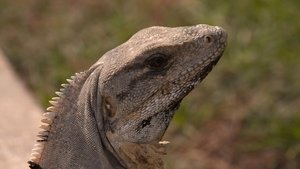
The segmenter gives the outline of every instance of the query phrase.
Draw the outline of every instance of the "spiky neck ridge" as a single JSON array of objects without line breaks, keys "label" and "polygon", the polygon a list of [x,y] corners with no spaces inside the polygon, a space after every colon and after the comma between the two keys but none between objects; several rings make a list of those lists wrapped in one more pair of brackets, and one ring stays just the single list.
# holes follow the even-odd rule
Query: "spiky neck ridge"
[{"label": "spiky neck ridge", "polygon": [[101,102],[98,91],[98,82],[102,65],[96,65],[89,69],[88,71],[77,74],[68,79],[69,84],[62,84],[63,88],[58,92],[55,93],[59,96],[54,98],[49,102],[53,105],[47,109],[47,112],[43,114],[42,125],[39,127],[43,130],[38,133],[39,138],[33,148],[29,164],[32,169],[47,168],[78,168],[82,167],[89,168],[96,166],[100,168],[116,168],[120,169],[124,168],[120,163],[121,160],[116,155],[105,137],[105,134],[101,125],[103,125],[103,119],[95,119],[101,117],[101,111],[99,105]]}]

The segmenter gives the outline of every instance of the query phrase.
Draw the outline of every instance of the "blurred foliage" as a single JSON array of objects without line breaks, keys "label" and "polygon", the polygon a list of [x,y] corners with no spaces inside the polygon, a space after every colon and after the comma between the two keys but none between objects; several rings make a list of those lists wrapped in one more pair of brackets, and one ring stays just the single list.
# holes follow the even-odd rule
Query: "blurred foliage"
[{"label": "blurred foliage", "polygon": [[[205,131],[208,125],[217,119],[224,119],[238,125],[240,129],[230,147],[233,153],[233,161],[239,160],[238,155],[261,153],[271,150],[282,152],[276,157],[282,160],[263,161],[260,168],[300,168],[300,82],[298,73],[300,73],[300,14],[298,10],[300,6],[300,1],[296,0],[283,1],[279,0],[228,1],[216,0],[150,0],[145,1],[131,0],[124,1],[118,0],[87,1],[71,0],[30,0],[26,1],[18,0],[0,0],[0,45],[9,58],[15,69],[40,101],[42,105],[47,106],[47,102],[54,92],[65,79],[74,73],[86,69],[100,57],[103,53],[127,40],[134,32],[146,27],[156,25],[173,26],[190,25],[205,23],[224,27],[229,33],[228,45],[225,55],[209,77],[186,98],[177,114],[171,127],[170,138],[179,132],[181,136],[190,139],[194,138],[194,133]],[[167,166],[174,168],[191,168],[173,161]],[[251,165],[243,166],[241,161],[239,168],[250,168]],[[183,160],[188,157],[179,157]]]}]

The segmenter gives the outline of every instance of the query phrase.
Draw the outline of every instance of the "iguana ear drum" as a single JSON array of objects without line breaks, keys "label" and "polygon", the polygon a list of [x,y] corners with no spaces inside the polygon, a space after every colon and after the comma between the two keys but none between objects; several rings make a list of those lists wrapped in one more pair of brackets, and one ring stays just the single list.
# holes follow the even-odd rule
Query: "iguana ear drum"
[{"label": "iguana ear drum", "polygon": [[111,118],[115,116],[116,114],[116,110],[117,109],[113,108],[111,101],[111,97],[105,97],[104,100],[104,106],[108,116]]}]

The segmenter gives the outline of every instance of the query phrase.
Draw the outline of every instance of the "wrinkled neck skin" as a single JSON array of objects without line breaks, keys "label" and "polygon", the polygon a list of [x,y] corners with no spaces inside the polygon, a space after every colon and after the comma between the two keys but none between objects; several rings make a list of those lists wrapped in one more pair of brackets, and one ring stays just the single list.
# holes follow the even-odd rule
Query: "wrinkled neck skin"
[{"label": "wrinkled neck skin", "polygon": [[112,140],[108,140],[105,127],[106,115],[103,111],[103,98],[99,89],[101,85],[101,75],[102,65],[99,61],[88,70],[76,75],[74,79],[62,90],[62,94],[52,108],[52,113],[56,114],[55,118],[51,120],[49,129],[43,131],[45,139],[38,140],[37,145],[43,147],[38,160],[29,162],[31,169],[76,169],[78,168],[91,169],[150,169],[154,168],[159,169],[163,169],[163,163],[161,156],[166,153],[163,145],[141,144],[126,142],[121,142],[117,144]]},{"label": "wrinkled neck skin", "polygon": [[106,137],[103,128],[103,117],[100,109],[102,101],[98,89],[99,78],[102,66],[95,64],[91,69],[76,76],[74,80],[65,89],[63,93],[65,94],[61,100],[58,100],[56,107],[58,116],[54,120],[49,131],[49,135],[44,147],[39,163],[39,166],[44,169],[54,168],[65,169],[73,168],[98,169],[123,169],[127,168],[111,146]]},{"label": "wrinkled neck skin", "polygon": [[126,164],[126,166],[130,169],[162,169],[164,168],[164,164],[162,158],[163,155],[166,155],[166,149],[164,145],[158,144],[142,144],[126,142],[122,142],[124,143],[121,143],[119,148],[115,150],[117,150],[119,155]]}]

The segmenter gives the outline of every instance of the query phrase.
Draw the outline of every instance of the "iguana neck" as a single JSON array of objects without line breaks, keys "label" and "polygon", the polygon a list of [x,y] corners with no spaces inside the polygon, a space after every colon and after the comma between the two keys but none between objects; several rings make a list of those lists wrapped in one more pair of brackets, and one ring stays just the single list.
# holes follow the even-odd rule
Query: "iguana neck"
[{"label": "iguana neck", "polygon": [[64,86],[61,93],[57,92],[60,97],[50,102],[54,105],[48,108],[48,112],[44,114],[45,118],[41,121],[45,123],[42,127],[44,131],[40,132],[39,135],[42,139],[36,144],[31,162],[30,161],[32,168],[36,167],[45,168],[58,168],[62,169],[67,168],[90,168],[92,169],[96,167],[102,169],[123,169],[120,160],[107,140],[102,126],[103,124],[103,120],[100,108],[102,106],[94,106],[101,103],[101,97],[98,92],[98,82],[102,66],[97,64],[87,71],[78,74],[70,80],[68,80],[70,84]]}]

